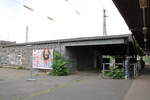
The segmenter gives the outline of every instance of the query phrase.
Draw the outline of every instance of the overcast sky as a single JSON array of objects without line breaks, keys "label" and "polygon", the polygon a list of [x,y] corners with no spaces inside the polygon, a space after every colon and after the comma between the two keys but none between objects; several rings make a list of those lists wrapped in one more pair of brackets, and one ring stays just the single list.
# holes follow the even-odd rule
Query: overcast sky
[{"label": "overcast sky", "polygon": [[[112,35],[125,34],[130,33],[126,24],[116,8],[111,0],[0,0],[0,40],[4,40],[15,41],[19,43],[21,42],[25,42],[26,27],[28,24],[29,28],[29,42],[37,41],[50,40],[69,38],[83,37],[96,36],[102,36],[103,34],[103,9],[104,7],[107,11],[107,33],[108,35]],[[33,9],[33,12],[27,9],[22,5],[26,5]],[[46,16],[48,16],[54,19],[54,21],[52,21],[46,18]]]}]

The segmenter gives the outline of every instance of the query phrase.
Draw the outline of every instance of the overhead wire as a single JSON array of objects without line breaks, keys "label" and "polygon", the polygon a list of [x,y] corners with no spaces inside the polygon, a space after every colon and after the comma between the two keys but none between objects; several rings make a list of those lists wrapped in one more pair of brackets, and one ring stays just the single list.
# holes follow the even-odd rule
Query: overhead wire
[{"label": "overhead wire", "polygon": [[67,2],[73,9],[76,13],[78,15],[80,15],[80,12],[68,1],[70,0],[65,0],[65,2]]},{"label": "overhead wire", "polygon": [[53,18],[46,15],[40,12],[39,12],[36,10],[30,7],[26,4],[20,3],[19,1],[15,0],[14,0],[15,2],[16,3],[21,6],[25,8],[38,15],[39,16],[41,16],[42,14],[42,16],[47,18],[49,20],[54,21],[54,19]]},{"label": "overhead wire", "polygon": [[[84,15],[80,13],[79,10],[76,9],[71,3],[72,2],[68,2],[71,0],[65,0],[70,6],[70,8],[71,6],[73,10],[74,9],[76,14],[79,15],[80,19],[81,17],[81,20],[91,31],[95,29],[91,29],[92,27],[91,23],[90,25],[89,23],[86,19],[85,21],[85,17],[84,19],[82,15]],[[76,3],[77,3],[77,2],[76,1]]]},{"label": "overhead wire", "polygon": [[[81,17],[83,22],[89,27],[91,28],[93,26],[87,22],[88,21],[84,19],[86,18],[82,18],[81,14],[82,15],[78,9],[69,1],[71,0],[65,0],[65,2],[67,2],[73,10],[74,10],[77,15],[80,15],[80,17]],[[21,6],[22,6],[27,9],[35,13],[39,16],[42,16],[40,15],[45,16],[45,14],[43,14],[40,12],[39,12],[36,10],[28,6],[26,5],[28,4],[24,4],[16,0],[14,0],[15,2]],[[46,16],[46,18],[52,21],[54,21],[54,19],[48,16]],[[102,7],[104,10],[104,7],[100,0],[98,0],[99,3]]]},{"label": "overhead wire", "polygon": [[[85,25],[91,29],[91,31],[95,30],[90,28],[92,28],[92,25],[86,20],[84,19],[86,18],[83,18],[81,13],[79,13],[81,12],[77,10],[71,3],[72,2],[68,2],[71,0],[65,0],[72,8],[73,9],[74,9],[77,14],[81,16],[80,17],[82,20],[84,24],[85,22]],[[102,2],[98,0],[99,3],[102,7],[104,10],[104,7],[102,3],[100,3]],[[77,2],[76,1],[76,3],[77,3]]]},{"label": "overhead wire", "polygon": [[97,0],[102,8],[105,9],[104,5],[102,4],[101,0]]}]

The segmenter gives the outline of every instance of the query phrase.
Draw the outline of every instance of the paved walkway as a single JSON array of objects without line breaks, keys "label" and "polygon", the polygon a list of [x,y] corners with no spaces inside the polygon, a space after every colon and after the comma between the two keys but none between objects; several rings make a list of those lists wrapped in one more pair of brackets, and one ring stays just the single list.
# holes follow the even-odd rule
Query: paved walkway
[{"label": "paved walkway", "polygon": [[84,72],[73,75],[59,77],[49,76],[41,75],[43,76],[36,76],[34,77],[38,80],[34,81],[25,81],[29,78],[30,74],[29,71],[25,71],[12,69],[6,69],[0,68],[0,100],[122,100],[130,87],[133,81],[129,80],[121,80],[101,79],[98,75],[98,73],[84,73]]},{"label": "paved walkway", "polygon": [[147,66],[140,77],[137,78],[139,79],[135,79],[132,84],[127,93],[124,99],[125,100],[150,100],[150,66]]},{"label": "paved walkway", "polygon": [[0,100],[150,100],[150,67],[145,70],[143,75],[134,80],[122,80],[102,79],[100,78],[97,73],[79,73],[75,75],[64,76],[60,77],[55,76],[47,76],[43,74],[41,75],[37,75],[33,76],[38,80],[34,81],[27,81],[27,80],[30,76],[30,75],[29,71],[25,70],[21,70],[9,69],[0,68]]}]

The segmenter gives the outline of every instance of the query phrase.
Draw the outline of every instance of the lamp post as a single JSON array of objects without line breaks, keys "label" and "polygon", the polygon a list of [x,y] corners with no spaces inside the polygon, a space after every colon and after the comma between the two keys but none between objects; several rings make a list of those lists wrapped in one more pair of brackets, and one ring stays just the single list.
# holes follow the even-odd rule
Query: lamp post
[{"label": "lamp post", "polygon": [[[27,79],[27,81],[32,81],[37,80],[33,78],[33,74],[32,61],[32,55],[28,55],[29,57],[30,62],[29,60],[30,72],[30,78]],[[30,47],[33,45],[26,45],[27,49],[27,51],[31,51],[29,48]],[[31,53],[32,53],[33,52],[31,52]]]},{"label": "lamp post", "polygon": [[[32,12],[34,11],[34,9],[26,5],[24,5],[22,6]],[[30,27],[26,26],[26,38],[25,42],[28,42],[28,28]],[[54,21],[54,19],[48,16],[46,16],[47,19],[53,21]]]},{"label": "lamp post", "polygon": [[[37,80],[33,78],[33,74],[32,61],[32,55],[28,55],[30,56],[29,60],[30,58],[30,78],[26,80],[28,81],[32,81]],[[24,5],[22,6],[32,12],[34,12],[34,9],[26,5]],[[28,25],[26,28],[26,42],[28,42]],[[47,19],[53,21],[54,21],[54,19],[48,16],[46,16]],[[33,46],[31,45],[26,45],[27,49],[30,50],[29,47]]]}]

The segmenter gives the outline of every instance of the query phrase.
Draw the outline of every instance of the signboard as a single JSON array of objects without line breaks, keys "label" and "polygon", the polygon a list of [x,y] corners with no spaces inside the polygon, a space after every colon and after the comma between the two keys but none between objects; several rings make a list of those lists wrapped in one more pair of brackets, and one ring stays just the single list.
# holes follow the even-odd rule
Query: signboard
[{"label": "signboard", "polygon": [[52,69],[52,65],[53,55],[53,49],[50,49],[46,48],[44,49],[33,49],[32,56],[32,66],[33,68],[44,69]]}]

